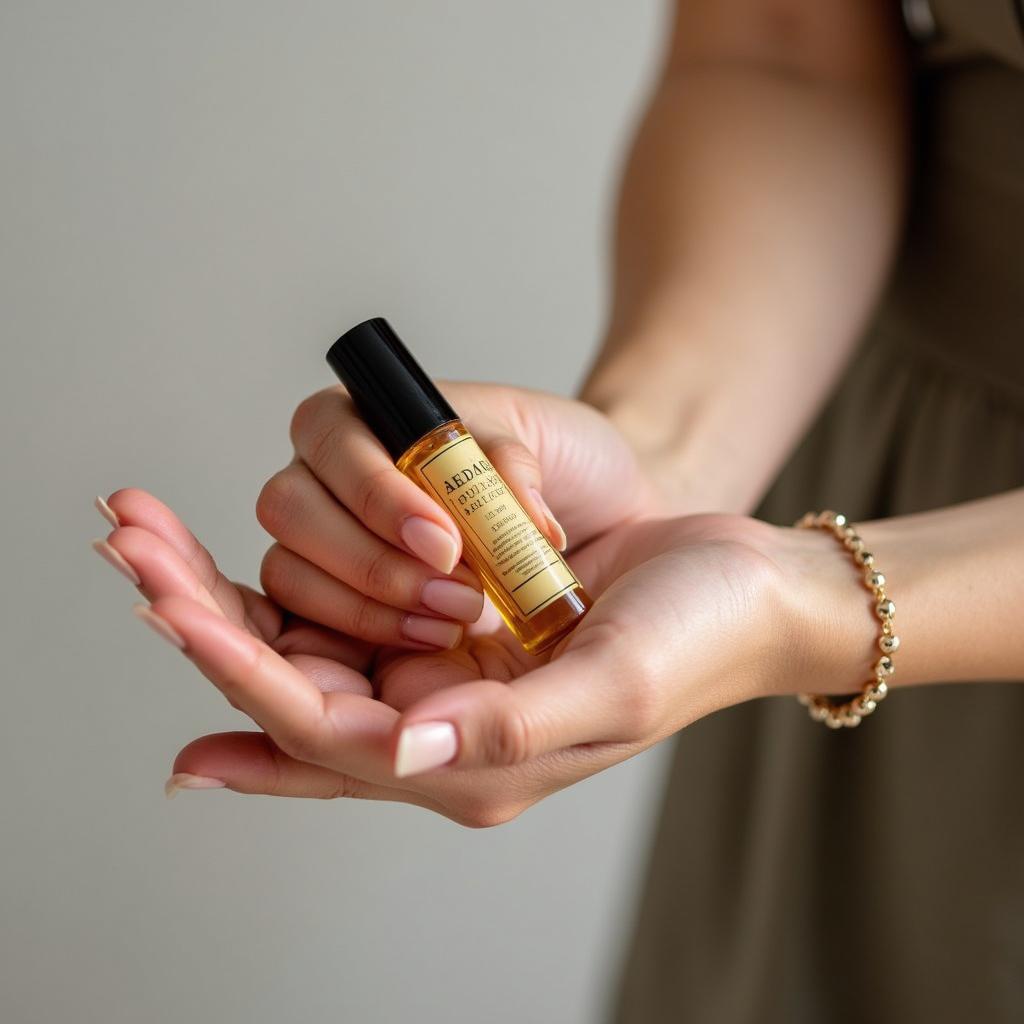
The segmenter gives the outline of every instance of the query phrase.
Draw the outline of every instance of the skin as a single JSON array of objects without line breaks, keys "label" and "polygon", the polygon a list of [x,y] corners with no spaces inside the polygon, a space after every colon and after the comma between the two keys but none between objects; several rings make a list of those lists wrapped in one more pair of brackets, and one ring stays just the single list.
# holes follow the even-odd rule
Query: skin
[{"label": "skin", "polygon": [[[680,5],[665,66],[632,150],[619,201],[614,302],[606,342],[579,401],[487,385],[447,385],[445,391],[517,495],[556,544],[564,526],[573,566],[597,601],[580,626],[547,657],[531,658],[487,615],[446,648],[413,641],[402,632],[406,615],[443,619],[422,604],[423,587],[451,567],[416,556],[403,531],[411,516],[429,521],[459,544],[443,513],[394,468],[336,387],[306,399],[291,425],[296,458],[265,487],[257,512],[276,541],[263,564],[265,595],[230,582],[172,512],[145,491],[121,490],[108,499],[119,524],[107,541],[137,580],[159,627],[260,731],[206,736],[186,746],[173,765],[182,786],[223,784],[240,793],[401,800],[476,827],[505,822],[547,795],[631,756],[717,709],[758,697],[810,691],[843,695],[860,689],[877,657],[877,623],[849,556],[825,533],[773,527],[741,515],[756,503],[839,375],[884,279],[899,227],[908,137],[902,52],[890,4],[810,0],[704,0]],[[1024,677],[1020,609],[1024,604],[1024,491],[923,515],[857,525],[889,579],[901,639],[893,685]],[[449,765],[398,778],[394,758],[403,729],[427,722],[452,723],[458,747]],[[764,393],[786,393],[787,401],[765,403]],[[713,507],[733,514],[690,514]]]},{"label": "skin", "polygon": [[[611,313],[604,343],[581,397],[606,413],[631,443],[651,477],[659,480],[672,511],[753,510],[826,398],[853,350],[887,273],[899,234],[907,173],[907,88],[898,6],[885,0],[691,0],[679,3],[665,62],[626,162],[618,204]],[[765,395],[785,395],[785,401],[765,401]]]},{"label": "skin", "polygon": [[[517,418],[497,397],[503,393],[518,408],[561,419],[560,445],[549,447],[537,471],[558,465],[562,476],[549,475],[552,506],[585,494],[572,563],[597,601],[585,620],[549,657],[529,658],[505,629],[482,623],[455,648],[424,653],[358,639],[292,615],[263,595],[224,579],[211,557],[167,507],[145,492],[129,489],[112,494],[109,503],[120,523],[107,541],[134,570],[154,613],[200,671],[262,731],[208,735],[188,745],[176,758],[174,773],[221,783],[240,793],[398,800],[429,808],[467,826],[481,827],[505,822],[549,794],[636,754],[706,714],[746,699],[812,690],[851,693],[866,680],[877,653],[870,601],[847,554],[824,533],[780,528],[736,515],[669,516],[633,500],[620,504],[624,481],[640,471],[625,445],[610,452],[593,443],[608,426],[591,409],[549,396],[467,385],[446,389],[464,407],[475,393],[491,418]],[[894,685],[961,679],[1019,678],[1024,671],[1024,638],[1015,627],[1024,598],[1023,491],[934,513],[865,524],[859,530],[899,588],[901,648]],[[459,739],[453,763],[412,777],[396,778],[394,757],[402,729],[425,722],[451,722]],[[965,604],[948,600],[979,572],[986,585]],[[380,471],[377,486],[403,490],[404,476]],[[382,494],[369,506],[402,515],[401,505]],[[620,472],[613,474],[592,453],[604,451]],[[314,618],[329,617],[331,597],[326,595]],[[335,389],[319,400],[346,401]]]}]

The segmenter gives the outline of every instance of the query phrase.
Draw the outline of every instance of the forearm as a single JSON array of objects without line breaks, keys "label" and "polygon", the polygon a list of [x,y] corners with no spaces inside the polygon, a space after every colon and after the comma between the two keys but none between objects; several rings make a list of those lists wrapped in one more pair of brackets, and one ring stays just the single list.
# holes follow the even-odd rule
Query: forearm
[{"label": "forearm", "polygon": [[826,396],[859,334],[883,281],[899,227],[905,162],[901,70],[893,41],[881,40],[882,52],[827,62],[827,69],[789,54],[764,57],[757,51],[735,53],[715,39],[702,48],[698,31],[696,43],[679,42],[637,134],[622,186],[617,222],[613,308],[604,346],[582,396],[609,414],[666,487],[670,510],[685,511],[712,507],[745,511],[754,505]]},{"label": "forearm", "polygon": [[[896,668],[892,686],[964,681],[1024,680],[1024,489],[936,511],[857,524],[857,530],[887,578],[887,590],[897,609],[892,623],[901,645],[893,658]],[[874,617],[870,592],[863,586],[848,554],[825,531],[780,530],[782,557],[789,569],[783,601],[789,602],[793,636],[801,637],[811,654],[801,686],[827,693],[853,692],[869,678],[872,663],[877,659],[878,620]]]},{"label": "forearm", "polygon": [[866,524],[861,531],[889,575],[891,596],[897,604],[896,630],[901,639],[897,685],[947,681],[1024,679],[1024,489],[999,496],[920,515],[900,517]]}]

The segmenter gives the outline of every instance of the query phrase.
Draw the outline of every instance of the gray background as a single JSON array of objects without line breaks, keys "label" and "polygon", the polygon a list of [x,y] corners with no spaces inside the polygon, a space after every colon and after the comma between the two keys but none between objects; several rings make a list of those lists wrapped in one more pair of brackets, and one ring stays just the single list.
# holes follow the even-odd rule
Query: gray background
[{"label": "gray background", "polygon": [[571,392],[597,340],[604,312],[608,209],[622,148],[658,51],[663,12],[653,0],[325,2],[3,2],[0,6],[0,307],[2,318],[3,705],[0,714],[0,1017],[6,1024],[139,1021],[580,1022],[597,1020],[608,996],[656,801],[660,753],[619,768],[551,799],[507,827],[475,833],[410,807],[248,799],[224,793],[185,793],[168,805],[160,790],[176,750],[195,735],[240,724],[215,691],[128,614],[135,593],[87,548],[104,527],[90,506],[93,495],[131,484],[151,489],[178,510],[235,577],[252,580],[266,539],[252,515],[259,484],[289,458],[286,428],[292,406],[329,381],[322,352],[340,330],[368,315],[388,314],[438,376],[500,380]]}]

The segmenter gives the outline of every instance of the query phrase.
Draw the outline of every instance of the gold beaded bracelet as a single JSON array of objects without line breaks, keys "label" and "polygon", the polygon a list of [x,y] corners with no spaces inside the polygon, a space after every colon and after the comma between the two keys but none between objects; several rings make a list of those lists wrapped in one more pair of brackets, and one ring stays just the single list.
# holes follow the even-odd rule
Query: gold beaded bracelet
[{"label": "gold beaded bracelet", "polygon": [[889,692],[888,681],[895,671],[892,656],[900,646],[899,637],[894,633],[892,621],[895,614],[895,605],[887,596],[885,575],[877,568],[873,555],[867,551],[863,541],[845,515],[828,510],[819,513],[808,512],[795,523],[796,528],[820,528],[831,532],[835,537],[851,554],[856,565],[863,570],[863,583],[874,594],[875,604],[874,611],[881,624],[878,646],[882,653],[874,668],[874,678],[865,685],[861,693],[852,699],[842,703],[835,703],[826,696],[803,694],[798,696],[799,702],[806,707],[811,718],[833,729],[858,726],[864,717],[870,715]]}]

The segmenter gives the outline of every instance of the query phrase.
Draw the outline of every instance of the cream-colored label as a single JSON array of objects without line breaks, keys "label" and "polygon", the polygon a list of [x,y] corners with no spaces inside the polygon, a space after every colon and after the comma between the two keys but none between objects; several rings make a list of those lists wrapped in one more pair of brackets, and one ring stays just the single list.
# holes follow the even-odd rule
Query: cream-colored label
[{"label": "cream-colored label", "polygon": [[488,563],[496,579],[523,618],[530,617],[579,584],[560,554],[548,543],[484,454],[473,437],[466,434],[436,451],[417,468],[427,487],[461,525],[466,542]]}]

